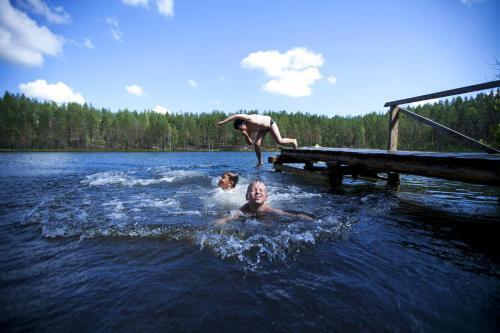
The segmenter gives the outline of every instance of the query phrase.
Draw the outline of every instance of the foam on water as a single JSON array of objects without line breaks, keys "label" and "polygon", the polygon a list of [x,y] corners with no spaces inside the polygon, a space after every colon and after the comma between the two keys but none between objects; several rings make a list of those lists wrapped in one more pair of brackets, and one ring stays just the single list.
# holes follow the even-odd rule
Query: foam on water
[{"label": "foam on water", "polygon": [[171,208],[178,209],[180,202],[172,198],[161,199],[159,198],[150,198],[143,196],[137,196],[130,202],[137,202],[137,207],[144,208]]},{"label": "foam on water", "polygon": [[[269,219],[261,220],[249,217],[240,218],[222,227],[213,225],[216,219],[236,211],[245,203],[246,189],[251,180],[241,176],[237,187],[226,192],[217,187],[219,171],[213,172],[180,166],[150,167],[146,170],[112,171],[100,172],[85,176],[78,184],[80,185],[37,206],[26,215],[26,221],[37,221],[41,223],[43,237],[50,238],[78,237],[82,240],[98,237],[156,237],[184,241],[192,244],[204,251],[209,251],[223,260],[236,260],[249,270],[258,269],[264,262],[284,261],[300,252],[305,247],[313,246],[323,239],[341,239],[350,233],[352,223],[359,221],[361,217],[385,212],[387,201],[375,193],[344,202],[339,202],[330,196],[324,197],[321,190],[303,188],[296,185],[265,180],[268,188],[268,201],[271,206],[287,210],[300,210],[317,216],[316,221],[304,221],[297,218],[275,216]],[[147,186],[164,182],[165,186]],[[318,199],[323,203],[318,205]]]},{"label": "foam on water", "polygon": [[169,171],[164,171],[154,174],[152,178],[136,178],[132,175],[136,172],[132,171],[125,173],[121,171],[111,171],[101,172],[87,176],[81,183],[93,186],[118,185],[127,186],[145,186],[162,183],[172,183],[184,180],[189,178],[204,177],[203,173],[194,171],[178,170],[167,170]]},{"label": "foam on water", "polygon": [[216,208],[225,210],[238,208],[242,206],[246,201],[245,197],[246,193],[246,186],[237,186],[236,188],[225,191],[217,187],[208,192],[208,194],[202,197],[204,204],[206,208]]},{"label": "foam on water", "polygon": [[224,259],[236,259],[245,265],[246,269],[255,270],[265,261],[284,261],[288,256],[298,254],[302,248],[313,245],[321,239],[343,237],[351,227],[350,221],[341,221],[333,216],[324,220],[306,221],[280,219],[271,223],[250,218],[227,225],[222,228],[215,228],[197,231],[195,240],[201,249],[207,249]]},{"label": "foam on water", "polygon": [[285,261],[288,257],[298,255],[303,248],[314,245],[319,241],[327,239],[340,239],[346,236],[351,228],[351,222],[333,217],[312,222],[308,221],[290,220],[261,221],[251,218],[235,222],[222,228],[211,225],[199,226],[179,225],[173,226],[151,225],[145,225],[138,223],[114,223],[97,225],[91,228],[79,228],[72,223],[49,227],[45,225],[42,232],[43,236],[49,238],[55,238],[78,237],[82,240],[99,237],[154,238],[189,242],[199,246],[200,250],[207,250],[224,260],[236,260],[243,264],[244,268],[250,270],[258,269],[264,262]]},{"label": "foam on water", "polygon": [[[43,237],[50,238],[78,237],[82,240],[99,237],[153,237],[190,243],[225,260],[236,260],[249,270],[259,269],[265,262],[284,261],[291,256],[296,256],[302,249],[312,246],[325,239],[342,239],[350,233],[352,224],[358,221],[364,216],[386,213],[389,200],[376,194],[370,194],[343,202],[337,201],[343,198],[331,199],[324,198],[322,206],[316,206],[313,212],[306,209],[323,197],[321,193],[310,192],[293,185],[268,183],[269,199],[271,206],[287,210],[305,208],[304,213],[314,213],[318,218],[314,221],[305,221],[295,218],[277,216],[264,220],[247,217],[238,219],[222,227],[213,225],[216,219],[238,209],[244,202],[248,182],[245,178],[232,191],[223,191],[216,187],[216,178],[212,176],[205,186],[198,185],[195,177],[203,173],[194,171],[176,170],[174,174],[188,176],[188,187],[175,187],[166,192],[163,188],[133,188],[119,191],[112,187],[99,185],[92,189],[82,186],[53,198],[29,212],[27,220],[41,222]],[[80,183],[116,184],[124,182],[129,183],[138,174],[109,172],[91,175]],[[161,170],[162,175],[172,171]]]}]

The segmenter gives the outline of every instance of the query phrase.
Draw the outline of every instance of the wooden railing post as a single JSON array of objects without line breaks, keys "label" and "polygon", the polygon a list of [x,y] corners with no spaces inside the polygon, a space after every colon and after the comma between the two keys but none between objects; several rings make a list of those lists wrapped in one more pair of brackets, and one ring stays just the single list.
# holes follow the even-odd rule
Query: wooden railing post
[{"label": "wooden railing post", "polygon": [[398,142],[398,136],[399,114],[399,107],[396,105],[394,105],[390,107],[389,114],[389,126],[388,143],[388,147],[387,149],[391,151],[395,151],[397,150]]}]

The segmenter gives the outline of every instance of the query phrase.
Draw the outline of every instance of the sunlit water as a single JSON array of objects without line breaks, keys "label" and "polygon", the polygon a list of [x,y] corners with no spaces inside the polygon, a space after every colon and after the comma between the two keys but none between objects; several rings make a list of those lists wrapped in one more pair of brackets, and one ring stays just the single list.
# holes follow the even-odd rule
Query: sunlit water
[{"label": "sunlit water", "polygon": [[[256,170],[254,153],[0,153],[0,326],[10,330],[75,331],[289,331],[388,332],[496,331],[500,322],[500,269],[498,251],[499,190],[494,188],[412,176],[403,177],[399,192],[387,190],[384,183],[347,179],[341,190],[331,190],[318,184],[311,184],[292,175],[274,172],[269,165]],[[222,228],[212,225],[216,219],[235,210],[245,202],[246,185],[256,178],[268,185],[270,206],[288,210],[301,211],[317,217],[313,222],[292,218],[242,218]],[[217,177],[225,171],[240,173],[240,182],[234,191],[224,192],[216,187]]]}]

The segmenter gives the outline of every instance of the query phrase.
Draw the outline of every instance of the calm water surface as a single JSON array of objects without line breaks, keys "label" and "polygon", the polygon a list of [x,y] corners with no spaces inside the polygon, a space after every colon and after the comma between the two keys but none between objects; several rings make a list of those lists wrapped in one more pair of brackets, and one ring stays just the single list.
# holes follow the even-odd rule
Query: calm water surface
[{"label": "calm water surface", "polygon": [[[500,329],[499,192],[496,188],[417,177],[405,176],[399,192],[386,190],[383,183],[347,179],[341,190],[333,191],[286,174],[273,172],[269,165],[256,170],[254,153],[2,153],[0,158],[0,327],[9,331],[187,331],[405,332],[494,332]],[[214,220],[243,205],[246,185],[256,178],[268,184],[270,205],[279,208],[306,212],[318,218],[313,222],[287,218],[263,220],[244,218],[222,228],[213,227]],[[227,169],[241,174],[237,190],[225,193],[216,187],[217,177]]]}]

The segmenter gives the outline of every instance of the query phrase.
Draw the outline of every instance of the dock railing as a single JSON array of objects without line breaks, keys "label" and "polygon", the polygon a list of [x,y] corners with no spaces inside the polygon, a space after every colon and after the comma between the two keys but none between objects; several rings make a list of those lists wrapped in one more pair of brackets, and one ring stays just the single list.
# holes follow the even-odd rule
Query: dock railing
[{"label": "dock railing", "polygon": [[487,145],[465,135],[427,118],[401,107],[401,105],[411,103],[433,99],[451,96],[500,87],[500,80],[488,82],[439,92],[388,102],[383,107],[390,107],[389,116],[388,151],[396,151],[398,146],[398,137],[399,117],[400,113],[403,113],[434,128],[435,129],[446,133],[462,141],[471,147],[482,150],[486,152],[495,154],[500,153],[500,150]]}]

